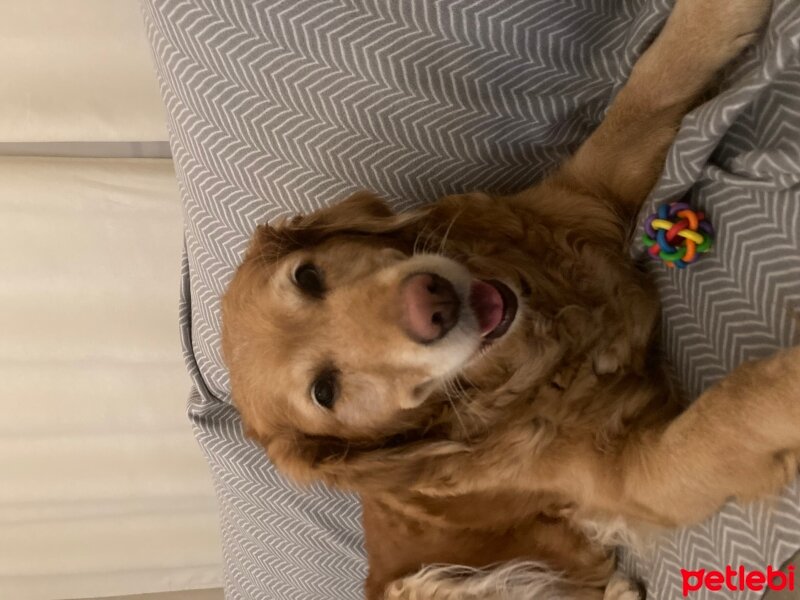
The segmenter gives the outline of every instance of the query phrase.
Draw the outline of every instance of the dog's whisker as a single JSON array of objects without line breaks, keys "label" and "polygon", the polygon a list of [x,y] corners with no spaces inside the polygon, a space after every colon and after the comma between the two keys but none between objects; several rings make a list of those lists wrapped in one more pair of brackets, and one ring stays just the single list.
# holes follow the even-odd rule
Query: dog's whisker
[{"label": "dog's whisker", "polygon": [[414,242],[412,248],[412,255],[416,256],[419,252],[418,251],[418,247],[422,234],[425,229],[423,226],[417,234],[414,240]]},{"label": "dog's whisker", "polygon": [[478,386],[472,381],[468,375],[464,373],[460,373],[458,376],[459,381],[464,383],[470,387],[474,389],[476,389]]},{"label": "dog's whisker", "polygon": [[[444,381],[445,391],[445,395],[453,410],[464,432],[467,433],[472,430],[481,423],[482,419],[471,402],[469,394],[458,376]],[[465,427],[467,424],[464,419],[467,414],[470,418],[470,428]]]},{"label": "dog's whisker", "polygon": [[445,397],[450,405],[455,416],[460,426],[463,433],[466,434],[468,430],[456,405],[456,403],[451,396],[450,391],[450,382],[445,381]]},{"label": "dog's whisker", "polygon": [[439,232],[443,226],[443,224],[438,224],[436,227],[429,229],[426,227],[420,232],[419,237],[424,236],[424,243],[422,253],[429,254],[440,254],[440,252],[435,252],[431,250],[431,249],[435,243],[435,237],[437,237],[437,232]]},{"label": "dog's whisker", "polygon": [[465,402],[469,398],[459,378],[456,377],[451,380],[451,384],[453,389],[456,393],[459,399]]},{"label": "dog's whisker", "polygon": [[445,246],[451,232],[452,228],[456,221],[462,213],[464,209],[461,209],[454,215],[447,228],[443,236],[440,241],[438,254],[444,255]]},{"label": "dog's whisker", "polygon": [[[414,238],[414,246],[412,250],[412,254],[416,255],[425,253],[427,242],[427,236],[431,235],[427,232],[431,231],[429,227],[426,223],[419,231],[416,238]],[[422,249],[420,249],[420,243],[422,243]]]},{"label": "dog's whisker", "polygon": [[459,377],[456,383],[461,391],[462,397],[462,407],[472,419],[472,425],[479,428],[484,421],[484,411],[481,410],[481,405],[471,401],[473,396],[463,387],[465,382],[472,390],[476,389],[476,387],[463,377]]},{"label": "dog's whisker", "polygon": [[[417,235],[412,249],[412,254],[415,255],[420,254],[426,252],[427,244],[431,234],[428,224],[425,224],[420,230]],[[422,242],[422,248],[420,251],[419,246],[420,242]]]},{"label": "dog's whisker", "polygon": [[424,235],[423,240],[422,253],[426,255],[429,251],[429,246],[433,235],[435,230],[431,229],[429,230],[427,229],[422,232]]}]

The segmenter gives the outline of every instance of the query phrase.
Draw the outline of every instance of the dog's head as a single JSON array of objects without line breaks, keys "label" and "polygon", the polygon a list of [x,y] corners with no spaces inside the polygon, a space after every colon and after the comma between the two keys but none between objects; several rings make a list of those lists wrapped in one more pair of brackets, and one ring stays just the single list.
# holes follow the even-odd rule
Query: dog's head
[{"label": "dog's head", "polygon": [[419,252],[420,228],[427,210],[397,215],[369,193],[360,193],[337,205],[278,225],[259,227],[223,301],[223,350],[231,375],[233,397],[249,434],[263,444],[274,461],[298,479],[325,477],[324,466],[371,456],[374,462],[378,454],[430,433],[438,409],[428,400],[468,366],[482,359],[515,328],[521,309],[513,281],[477,278],[465,265],[437,253]]}]

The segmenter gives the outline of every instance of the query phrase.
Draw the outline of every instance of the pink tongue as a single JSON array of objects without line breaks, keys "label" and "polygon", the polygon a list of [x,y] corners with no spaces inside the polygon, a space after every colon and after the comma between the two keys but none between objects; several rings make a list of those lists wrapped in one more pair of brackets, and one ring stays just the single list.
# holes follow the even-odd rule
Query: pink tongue
[{"label": "pink tongue", "polygon": [[481,334],[481,336],[485,336],[495,330],[502,319],[504,306],[502,297],[495,287],[485,282],[476,279],[471,285],[470,302],[472,308],[478,320]]}]

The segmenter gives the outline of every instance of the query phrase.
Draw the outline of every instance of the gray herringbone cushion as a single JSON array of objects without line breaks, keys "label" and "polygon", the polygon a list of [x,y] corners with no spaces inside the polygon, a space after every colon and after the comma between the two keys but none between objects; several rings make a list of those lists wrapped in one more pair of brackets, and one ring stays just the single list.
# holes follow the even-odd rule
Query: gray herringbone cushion
[{"label": "gray herringbone cushion", "polygon": [[[400,210],[456,190],[512,191],[529,184],[571,151],[601,119],[605,107],[669,12],[667,0],[449,0],[363,0],[144,0],[145,14],[169,115],[173,149],[185,206],[185,253],[181,325],[187,361],[196,385],[189,407],[197,436],[213,470],[220,505],[228,598],[339,600],[359,598],[364,568],[356,500],[325,490],[298,492],[277,475],[257,448],[243,440],[237,415],[230,405],[228,382],[219,347],[219,299],[256,224],[283,214],[316,209],[364,186],[379,191]],[[719,233],[715,251],[683,272],[654,268],[664,300],[665,342],[686,390],[697,393],[743,360],[791,343],[795,328],[791,313],[800,305],[800,11],[797,0],[776,0],[767,36],[728,76],[719,95],[687,117],[652,203],[686,194],[709,214]],[[796,484],[775,505],[730,506],[708,523],[674,534],[647,564],[627,565],[647,577],[654,599],[680,597],[680,568],[778,564],[800,545],[800,489]]]}]

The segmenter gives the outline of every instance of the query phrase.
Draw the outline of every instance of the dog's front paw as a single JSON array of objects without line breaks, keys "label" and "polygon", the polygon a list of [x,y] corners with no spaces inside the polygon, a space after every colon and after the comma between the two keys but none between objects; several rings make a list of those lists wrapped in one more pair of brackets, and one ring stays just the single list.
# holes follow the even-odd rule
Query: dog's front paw
[{"label": "dog's front paw", "polygon": [[643,600],[647,597],[644,585],[640,582],[630,578],[620,572],[616,572],[612,577],[605,589],[603,600]]},{"label": "dog's front paw", "polygon": [[787,451],[778,452],[768,458],[764,464],[760,466],[756,465],[753,471],[741,479],[747,482],[747,490],[736,495],[740,501],[748,502],[780,493],[784,487],[796,479],[800,470],[800,451]]},{"label": "dog's front paw", "polygon": [[732,410],[746,409],[747,427],[752,433],[752,440],[742,439],[744,443],[760,441],[781,462],[791,462],[800,450],[800,345],[784,349],[769,357],[740,365],[722,382],[721,387],[730,397]]},{"label": "dog's front paw", "polygon": [[733,59],[746,47],[751,44],[759,37],[770,12],[772,0],[678,0],[674,10],[673,23],[678,30],[676,35],[696,53],[722,65]]}]

